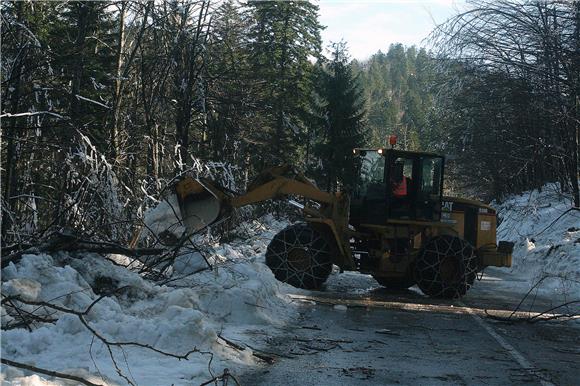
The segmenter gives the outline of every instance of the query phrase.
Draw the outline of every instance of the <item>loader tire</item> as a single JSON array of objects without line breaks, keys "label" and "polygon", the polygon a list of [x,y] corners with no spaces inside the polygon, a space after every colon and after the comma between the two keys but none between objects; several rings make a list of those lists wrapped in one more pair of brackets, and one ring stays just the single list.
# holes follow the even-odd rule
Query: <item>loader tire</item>
[{"label": "loader tire", "polygon": [[298,288],[309,289],[318,289],[327,279],[332,269],[330,252],[331,248],[328,242],[321,234],[305,224],[295,224],[284,229],[274,237],[267,248],[266,257],[266,263],[275,275],[276,279]]},{"label": "loader tire", "polygon": [[465,295],[475,280],[478,264],[474,249],[468,242],[458,237],[448,235],[436,236],[428,241],[420,252],[415,264],[415,279],[422,292],[432,297],[445,298],[458,298]]}]

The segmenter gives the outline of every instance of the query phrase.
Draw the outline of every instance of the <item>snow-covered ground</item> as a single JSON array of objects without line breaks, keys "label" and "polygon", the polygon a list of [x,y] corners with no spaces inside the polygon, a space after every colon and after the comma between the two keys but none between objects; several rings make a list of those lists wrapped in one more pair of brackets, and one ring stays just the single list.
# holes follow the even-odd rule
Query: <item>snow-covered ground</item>
[{"label": "snow-covered ground", "polygon": [[506,240],[515,242],[512,266],[509,270],[514,277],[521,280],[514,281],[514,285],[524,286],[529,289],[537,284],[535,290],[547,296],[564,294],[571,299],[580,299],[580,211],[572,209],[571,197],[560,194],[558,186],[551,184],[546,184],[541,191],[536,190],[513,196],[496,206],[501,223],[498,228],[498,240]]},{"label": "snow-covered ground", "polygon": [[[246,331],[256,329],[267,331],[275,326],[282,326],[295,315],[283,283],[278,282],[264,263],[263,255],[270,239],[287,224],[268,216],[259,221],[247,222],[237,229],[243,238],[215,246],[209,258],[214,270],[187,275],[205,264],[200,254],[194,253],[180,257],[173,266],[173,282],[160,286],[96,254],[75,254],[65,253],[25,255],[18,264],[11,264],[2,271],[2,294],[19,296],[28,301],[44,301],[77,311],[83,311],[100,296],[94,288],[121,289],[96,303],[85,317],[90,326],[110,342],[137,342],[166,352],[182,355],[195,348],[201,352],[190,354],[189,360],[179,360],[162,355],[142,347],[113,347],[112,351],[119,370],[133,382],[140,385],[172,385],[199,384],[228,369],[233,375],[258,361],[249,349],[240,350],[230,347],[218,335],[243,345]],[[36,324],[30,333],[26,328],[9,329],[2,333],[2,357],[39,367],[81,376],[97,384],[128,384],[118,374],[106,346],[93,336],[75,315],[46,310],[45,314],[57,320],[53,323]],[[27,376],[19,370],[3,365],[1,380],[24,385],[58,385],[67,383],[60,379],[45,380],[37,375]],[[10,325],[12,317],[3,309],[2,326]],[[119,262],[126,260],[125,256],[113,255],[109,259]],[[33,311],[39,307],[28,305],[27,310]]]}]

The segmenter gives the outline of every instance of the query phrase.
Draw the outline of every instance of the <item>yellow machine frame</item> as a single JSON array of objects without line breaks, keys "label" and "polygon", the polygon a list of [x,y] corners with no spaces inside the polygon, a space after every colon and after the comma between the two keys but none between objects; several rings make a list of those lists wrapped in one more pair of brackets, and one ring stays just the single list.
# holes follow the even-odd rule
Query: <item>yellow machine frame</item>
[{"label": "yellow machine frame", "polygon": [[[358,270],[351,246],[352,239],[375,240],[376,248],[371,248],[368,252],[380,258],[378,268],[365,272],[382,277],[400,277],[406,273],[424,242],[432,237],[442,235],[464,236],[464,226],[465,212],[461,207],[477,208],[477,242],[474,247],[481,266],[511,267],[511,248],[498,248],[496,241],[496,217],[494,209],[489,206],[476,201],[459,198],[444,197],[442,221],[433,222],[386,219],[384,224],[361,224],[356,230],[349,225],[349,196],[341,192],[333,193],[324,192],[302,174],[294,172],[290,166],[286,165],[271,168],[261,173],[250,186],[245,194],[236,196],[227,193],[212,181],[204,178],[198,180],[187,177],[178,182],[175,189],[180,201],[183,202],[195,195],[210,193],[222,203],[222,212],[271,199],[299,196],[313,202],[305,204],[302,209],[305,221],[331,241],[333,248],[333,262],[343,270]],[[382,246],[391,239],[406,238],[412,240],[413,252],[405,259],[394,262]]]}]

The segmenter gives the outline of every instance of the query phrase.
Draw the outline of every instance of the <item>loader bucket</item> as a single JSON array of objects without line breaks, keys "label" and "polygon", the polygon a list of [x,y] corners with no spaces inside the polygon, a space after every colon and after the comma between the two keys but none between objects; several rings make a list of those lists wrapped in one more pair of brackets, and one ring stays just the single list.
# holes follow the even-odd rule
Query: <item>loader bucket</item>
[{"label": "loader bucket", "polygon": [[187,177],[176,184],[176,190],[180,206],[181,214],[183,222],[187,230],[190,234],[198,231],[218,221],[227,214],[222,201],[216,194],[202,184],[201,182],[190,177]]}]

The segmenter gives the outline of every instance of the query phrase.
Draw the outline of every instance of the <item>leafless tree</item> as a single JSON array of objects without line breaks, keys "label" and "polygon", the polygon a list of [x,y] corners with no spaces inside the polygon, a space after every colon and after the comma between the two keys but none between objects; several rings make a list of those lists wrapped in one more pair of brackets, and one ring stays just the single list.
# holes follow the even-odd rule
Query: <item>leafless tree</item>
[{"label": "leafless tree", "polygon": [[552,124],[541,127],[531,134],[539,145],[543,139],[549,149],[548,155],[541,162],[551,163],[554,156],[562,160],[559,167],[565,171],[567,183],[573,194],[575,205],[580,207],[580,195],[578,181],[579,160],[578,155],[579,106],[580,72],[579,50],[580,44],[580,2],[558,0],[536,1],[503,0],[497,1],[468,1],[469,9],[452,18],[438,27],[431,37],[441,59],[462,63],[493,73],[502,73],[514,79],[525,79],[547,104],[542,113],[551,116]]}]

